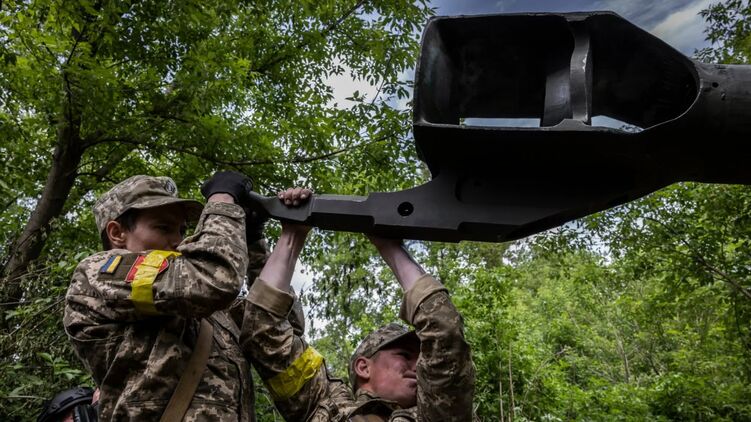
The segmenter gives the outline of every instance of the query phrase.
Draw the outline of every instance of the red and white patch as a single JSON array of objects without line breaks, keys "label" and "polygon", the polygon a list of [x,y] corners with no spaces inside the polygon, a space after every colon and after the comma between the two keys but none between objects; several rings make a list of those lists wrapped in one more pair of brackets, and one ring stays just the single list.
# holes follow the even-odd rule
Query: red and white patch
[{"label": "red and white patch", "polygon": [[[133,282],[138,271],[138,269],[145,259],[145,255],[139,255],[129,270],[126,276],[125,281],[127,283]],[[169,259],[164,259],[161,264],[157,275],[160,274],[164,271],[169,267]]]}]

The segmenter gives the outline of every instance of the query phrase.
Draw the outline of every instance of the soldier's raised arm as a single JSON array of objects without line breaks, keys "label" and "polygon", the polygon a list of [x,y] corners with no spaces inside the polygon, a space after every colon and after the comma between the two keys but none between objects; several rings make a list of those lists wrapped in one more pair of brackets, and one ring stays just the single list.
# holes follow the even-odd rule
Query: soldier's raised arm
[{"label": "soldier's raised arm", "polygon": [[[290,321],[289,316],[299,301],[290,286],[296,263],[311,227],[283,222],[281,236],[256,281],[252,284],[245,307],[245,319],[243,323],[242,348],[250,356],[254,366],[270,392],[277,408],[287,421],[324,420],[336,420],[344,415],[340,410],[340,403],[352,403],[351,392],[342,380],[330,378],[322,356],[302,338],[304,322],[295,327]],[[309,190],[297,188],[281,192],[279,198],[287,205],[294,206],[307,200],[311,194]]]},{"label": "soldier's raised arm", "polygon": [[[242,196],[242,176],[234,172],[231,176],[217,174],[204,185],[203,192],[209,200],[203,209],[199,202],[171,197],[168,192],[174,190],[172,182],[155,178],[137,178],[131,182],[124,182],[97,201],[95,212],[98,227],[111,248],[91,256],[78,264],[66,301],[72,309],[97,307],[96,300],[107,301],[102,311],[108,314],[107,318],[133,320],[163,314],[202,317],[229,306],[238,294],[247,269],[248,255],[244,234],[245,214],[242,208],[235,203],[235,196]],[[199,217],[194,234],[182,240],[185,222]]]},{"label": "soldier's raised arm", "polygon": [[[199,202],[178,197],[174,182],[168,177],[135,176],[120,183],[99,197],[93,210],[105,250],[83,260],[76,269],[66,296],[64,324],[74,350],[102,391],[98,416],[103,420],[160,420],[200,338],[210,351],[185,413],[185,420],[252,420],[253,391],[248,377],[249,366],[239,346],[240,330],[230,317],[226,307],[236,299],[241,288],[248,262],[245,234],[245,212],[239,204],[251,184],[249,177],[233,172],[219,172],[203,186],[202,192],[208,200],[204,208]],[[197,220],[197,226],[193,236],[183,239],[187,221]]]},{"label": "soldier's raised arm", "polygon": [[405,292],[400,313],[402,319],[413,326],[419,340],[419,356],[416,363],[417,390],[416,395],[416,412],[420,421],[472,421],[472,404],[474,391],[475,371],[471,357],[470,348],[464,336],[462,318],[450,299],[446,288],[437,280],[425,272],[406,250],[400,240],[373,238],[370,239],[394,274]]}]

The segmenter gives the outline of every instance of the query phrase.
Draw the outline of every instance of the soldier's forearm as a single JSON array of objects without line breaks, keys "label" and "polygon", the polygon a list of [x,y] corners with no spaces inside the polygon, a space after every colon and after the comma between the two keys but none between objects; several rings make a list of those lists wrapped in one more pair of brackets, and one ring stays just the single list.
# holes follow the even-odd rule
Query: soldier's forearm
[{"label": "soldier's forearm", "polygon": [[289,290],[296,262],[304,245],[308,231],[284,228],[277,244],[260,273],[259,278],[271,286],[283,291]]},{"label": "soldier's forearm", "polygon": [[401,242],[393,241],[376,243],[377,249],[386,263],[394,274],[404,291],[409,290],[420,277],[425,274],[425,270],[416,262],[406,250]]}]

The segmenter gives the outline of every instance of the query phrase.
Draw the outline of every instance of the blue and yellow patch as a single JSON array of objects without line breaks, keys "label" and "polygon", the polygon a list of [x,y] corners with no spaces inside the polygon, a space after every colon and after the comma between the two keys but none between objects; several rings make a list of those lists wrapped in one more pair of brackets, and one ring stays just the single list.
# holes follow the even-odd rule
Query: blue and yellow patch
[{"label": "blue and yellow patch", "polygon": [[120,264],[122,260],[122,256],[116,255],[118,256],[111,256],[100,269],[100,274],[114,274]]}]

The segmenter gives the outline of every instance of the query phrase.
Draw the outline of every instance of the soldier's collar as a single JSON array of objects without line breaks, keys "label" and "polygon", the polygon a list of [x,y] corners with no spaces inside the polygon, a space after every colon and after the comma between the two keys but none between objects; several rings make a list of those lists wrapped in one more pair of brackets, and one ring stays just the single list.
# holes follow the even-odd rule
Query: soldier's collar
[{"label": "soldier's collar", "polygon": [[358,387],[356,394],[356,401],[358,405],[356,412],[363,410],[371,410],[371,408],[377,408],[382,406],[386,407],[391,411],[401,409],[400,405],[394,401],[383,399],[372,392]]}]

